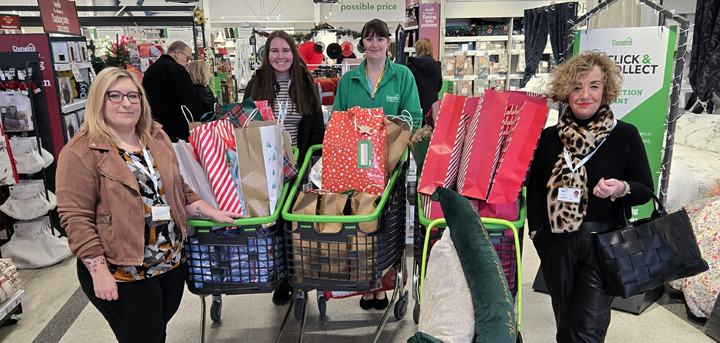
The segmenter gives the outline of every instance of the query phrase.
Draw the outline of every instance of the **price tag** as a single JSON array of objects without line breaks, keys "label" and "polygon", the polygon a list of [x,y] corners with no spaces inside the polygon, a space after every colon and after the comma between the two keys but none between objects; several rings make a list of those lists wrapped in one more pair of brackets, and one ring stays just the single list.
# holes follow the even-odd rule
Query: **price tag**
[{"label": "price tag", "polygon": [[372,168],[372,143],[368,140],[360,140],[358,144],[358,168],[363,169],[368,169]]},{"label": "price tag", "polygon": [[84,81],[81,74],[78,66],[76,63],[72,63],[71,65],[71,69],[76,82],[82,82]]}]

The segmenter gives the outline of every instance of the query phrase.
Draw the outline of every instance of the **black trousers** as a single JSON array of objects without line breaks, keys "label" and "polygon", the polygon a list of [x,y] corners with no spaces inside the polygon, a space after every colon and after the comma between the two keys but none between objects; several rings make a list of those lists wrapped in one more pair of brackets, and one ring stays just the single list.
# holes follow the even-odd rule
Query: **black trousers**
[{"label": "black trousers", "polygon": [[82,288],[92,304],[98,309],[108,322],[117,339],[121,343],[164,343],[166,339],[166,325],[179,308],[184,290],[187,270],[185,263],[168,272],[152,278],[130,282],[118,282],[118,299],[111,301],[100,299],[95,296],[92,276],[79,258],[77,265],[78,277]]},{"label": "black trousers", "polygon": [[604,233],[611,230],[615,224],[610,222],[584,222],[578,232],[556,234],[551,233],[548,227],[540,228],[533,242],[540,257],[544,279],[552,300],[552,304],[557,326],[556,341],[562,343],[599,343],[604,342],[610,319],[611,307],[614,297],[606,293],[598,266],[597,251],[592,243],[592,232]]}]

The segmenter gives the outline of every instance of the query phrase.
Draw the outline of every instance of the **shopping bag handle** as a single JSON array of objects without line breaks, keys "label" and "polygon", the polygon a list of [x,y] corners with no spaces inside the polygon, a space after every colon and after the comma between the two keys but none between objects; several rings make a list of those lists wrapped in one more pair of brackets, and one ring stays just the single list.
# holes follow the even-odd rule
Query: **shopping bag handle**
[{"label": "shopping bag handle", "polygon": [[403,109],[400,115],[387,115],[388,118],[401,120],[406,123],[412,128],[413,128],[413,119],[409,111]]},{"label": "shopping bag handle", "polygon": [[[181,105],[181,111],[183,114],[188,124],[195,121],[191,111],[184,105]],[[190,118],[193,120],[191,121],[187,118],[186,110],[188,114],[189,112]]]}]

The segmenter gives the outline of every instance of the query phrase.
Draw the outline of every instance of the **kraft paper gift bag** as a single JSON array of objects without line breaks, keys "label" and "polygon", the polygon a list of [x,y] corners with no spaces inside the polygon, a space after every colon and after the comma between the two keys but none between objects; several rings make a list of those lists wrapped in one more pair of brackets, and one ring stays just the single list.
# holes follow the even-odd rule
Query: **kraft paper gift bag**
[{"label": "kraft paper gift bag", "polygon": [[394,118],[386,117],[384,120],[387,132],[388,148],[388,170],[393,171],[396,169],[397,165],[409,142],[412,134],[412,126],[407,121],[402,118]]},{"label": "kraft paper gift bag", "polygon": [[[317,257],[313,258],[312,245],[310,241],[302,240],[300,233],[293,233],[292,238],[293,256],[295,271],[297,282],[302,282],[302,276],[312,277],[311,266],[310,262],[314,259],[317,263]],[[317,193],[300,193],[292,209],[292,214],[316,215],[320,195]],[[296,231],[298,228],[297,222],[293,222],[292,230]]]},{"label": "kraft paper gift bag", "polygon": [[[318,254],[318,258],[322,258],[324,260],[319,260],[320,264],[321,277],[342,280],[348,280],[347,269],[347,244],[331,243],[325,243],[319,242],[317,245],[318,249],[313,251]],[[324,193],[321,197],[319,215],[330,216],[344,216],[343,212],[348,200],[347,194]],[[318,232],[325,234],[339,233],[342,229],[342,223],[318,223]]]},{"label": "kraft paper gift bag", "polygon": [[[365,233],[373,232],[377,230],[377,220],[367,222],[360,222],[358,231],[356,237],[349,237],[349,249],[357,251],[357,259],[349,262],[353,267],[350,273],[351,279],[359,281],[366,281],[372,279],[372,267],[373,249],[375,241],[375,236],[367,236]],[[363,192],[356,192],[351,199],[351,209],[353,215],[367,215],[375,212],[380,197],[378,196]]]},{"label": "kraft paper gift bag", "polygon": [[246,128],[235,129],[236,143],[238,160],[243,162],[239,164],[239,172],[241,180],[244,199],[249,217],[264,217],[272,214],[279,199],[283,181],[283,152],[282,129],[277,121],[251,121]]}]

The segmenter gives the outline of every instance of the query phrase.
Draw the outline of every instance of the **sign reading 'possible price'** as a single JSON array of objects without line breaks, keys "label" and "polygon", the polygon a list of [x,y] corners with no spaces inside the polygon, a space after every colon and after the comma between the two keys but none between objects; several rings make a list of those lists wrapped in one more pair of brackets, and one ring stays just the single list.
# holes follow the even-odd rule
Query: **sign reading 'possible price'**
[{"label": "sign reading 'possible price'", "polygon": [[38,0],[38,2],[45,32],[69,34],[78,35],[82,35],[78,20],[77,12],[75,2],[67,0]]}]

